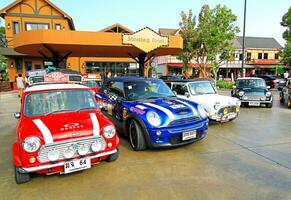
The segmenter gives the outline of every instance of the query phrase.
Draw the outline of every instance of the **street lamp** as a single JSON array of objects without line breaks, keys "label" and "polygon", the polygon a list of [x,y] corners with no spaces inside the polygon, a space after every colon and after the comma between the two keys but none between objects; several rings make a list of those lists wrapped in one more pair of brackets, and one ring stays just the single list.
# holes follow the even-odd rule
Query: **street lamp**
[{"label": "street lamp", "polygon": [[245,71],[244,67],[245,57],[245,35],[246,19],[246,8],[247,0],[245,0],[244,3],[244,17],[243,32],[243,38],[242,53],[242,76],[245,77]]}]

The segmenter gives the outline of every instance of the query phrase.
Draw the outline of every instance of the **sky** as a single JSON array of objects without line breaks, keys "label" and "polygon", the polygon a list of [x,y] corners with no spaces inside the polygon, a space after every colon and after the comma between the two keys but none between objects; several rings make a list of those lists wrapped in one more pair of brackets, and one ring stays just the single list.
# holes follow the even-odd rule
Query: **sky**
[{"label": "sky", "polygon": [[[243,26],[244,0],[145,0],[72,0],[50,0],[73,18],[76,30],[89,31],[97,31],[115,23],[119,23],[134,31],[141,29],[146,26],[156,30],[159,28],[179,28],[180,14],[182,10],[188,12],[189,9],[192,9],[194,15],[198,15],[203,5],[208,4],[212,8],[218,4],[225,5],[232,10],[234,14],[238,17],[237,22],[237,26],[239,26],[241,31],[238,35],[242,35]],[[246,35],[246,36],[265,37],[273,37],[282,45],[286,44],[281,35],[285,29],[280,24],[282,17],[288,10],[291,5],[291,0],[247,0]],[[15,0],[0,0],[0,10],[14,1]],[[0,22],[3,24],[3,20]]]}]

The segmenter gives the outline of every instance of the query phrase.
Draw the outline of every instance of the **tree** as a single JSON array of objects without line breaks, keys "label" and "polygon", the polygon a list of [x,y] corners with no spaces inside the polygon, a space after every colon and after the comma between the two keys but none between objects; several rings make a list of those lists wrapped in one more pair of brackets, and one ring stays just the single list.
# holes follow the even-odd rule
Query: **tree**
[{"label": "tree", "polygon": [[283,15],[281,24],[282,26],[287,28],[284,32],[282,36],[286,41],[285,47],[284,48],[282,52],[282,60],[284,64],[291,66],[291,5],[288,10],[288,12]]},{"label": "tree", "polygon": [[[233,51],[233,41],[236,35],[239,31],[239,28],[235,24],[237,18],[232,12],[232,11],[225,6],[218,5],[212,10],[208,5],[204,5],[201,10],[199,14],[198,22],[197,26],[193,28],[194,35],[192,41],[192,48],[193,49],[189,48],[194,56],[204,77],[207,77],[206,71],[206,67],[210,66],[213,74],[216,80],[218,68],[222,63],[228,59]],[[182,14],[182,23],[191,16],[189,11],[189,15],[183,18]],[[184,35],[188,35],[185,32],[182,36],[185,42]],[[195,19],[195,16],[190,18]],[[197,25],[194,22],[193,25]]]},{"label": "tree", "polygon": [[188,16],[184,11],[181,12],[181,16],[182,20],[179,24],[180,28],[180,33],[183,39],[183,51],[178,55],[178,59],[182,60],[183,64],[183,71],[188,71],[189,65],[195,54],[194,48],[195,38],[195,33],[196,17],[192,15],[192,10],[189,10]]}]

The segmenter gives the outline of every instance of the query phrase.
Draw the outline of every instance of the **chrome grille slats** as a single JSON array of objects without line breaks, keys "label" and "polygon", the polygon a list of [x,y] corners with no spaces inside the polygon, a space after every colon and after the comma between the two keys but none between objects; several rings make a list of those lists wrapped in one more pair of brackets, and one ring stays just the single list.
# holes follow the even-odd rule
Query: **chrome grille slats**
[{"label": "chrome grille slats", "polygon": [[193,117],[183,118],[174,120],[168,124],[170,125],[168,126],[178,126],[185,125],[189,124],[194,123],[200,120],[201,119],[197,116],[195,116]]},{"label": "chrome grille slats", "polygon": [[247,96],[247,100],[258,100],[258,102],[261,98],[265,98],[265,95],[245,95],[246,98]]},{"label": "chrome grille slats", "polygon": [[[54,143],[46,145],[43,145],[40,150],[37,157],[38,161],[42,163],[46,162],[50,162],[47,155],[48,155],[48,152],[52,150],[57,150],[60,152],[60,156],[58,160],[62,160],[65,159],[63,155],[64,151],[68,148],[74,146],[72,145],[78,144],[79,146],[84,145],[88,145],[89,147],[89,151],[87,154],[95,153],[91,150],[91,145],[96,141],[97,141],[99,137],[103,143],[105,142],[104,138],[101,136],[97,137],[92,137],[82,138],[70,140],[59,142]],[[79,155],[77,152],[77,150],[75,150],[75,154],[74,157],[78,157]]]}]

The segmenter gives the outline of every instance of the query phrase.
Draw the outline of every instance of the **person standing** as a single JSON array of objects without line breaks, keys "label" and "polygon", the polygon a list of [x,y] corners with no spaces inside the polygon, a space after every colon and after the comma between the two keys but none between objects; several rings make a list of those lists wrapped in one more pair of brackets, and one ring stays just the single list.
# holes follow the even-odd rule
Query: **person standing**
[{"label": "person standing", "polygon": [[17,87],[19,92],[19,96],[21,99],[23,91],[24,87],[24,80],[22,76],[22,74],[19,74],[17,78],[16,79]]},{"label": "person standing", "polygon": [[289,73],[287,69],[286,72],[283,74],[284,78],[284,79],[288,79],[289,77]]}]

